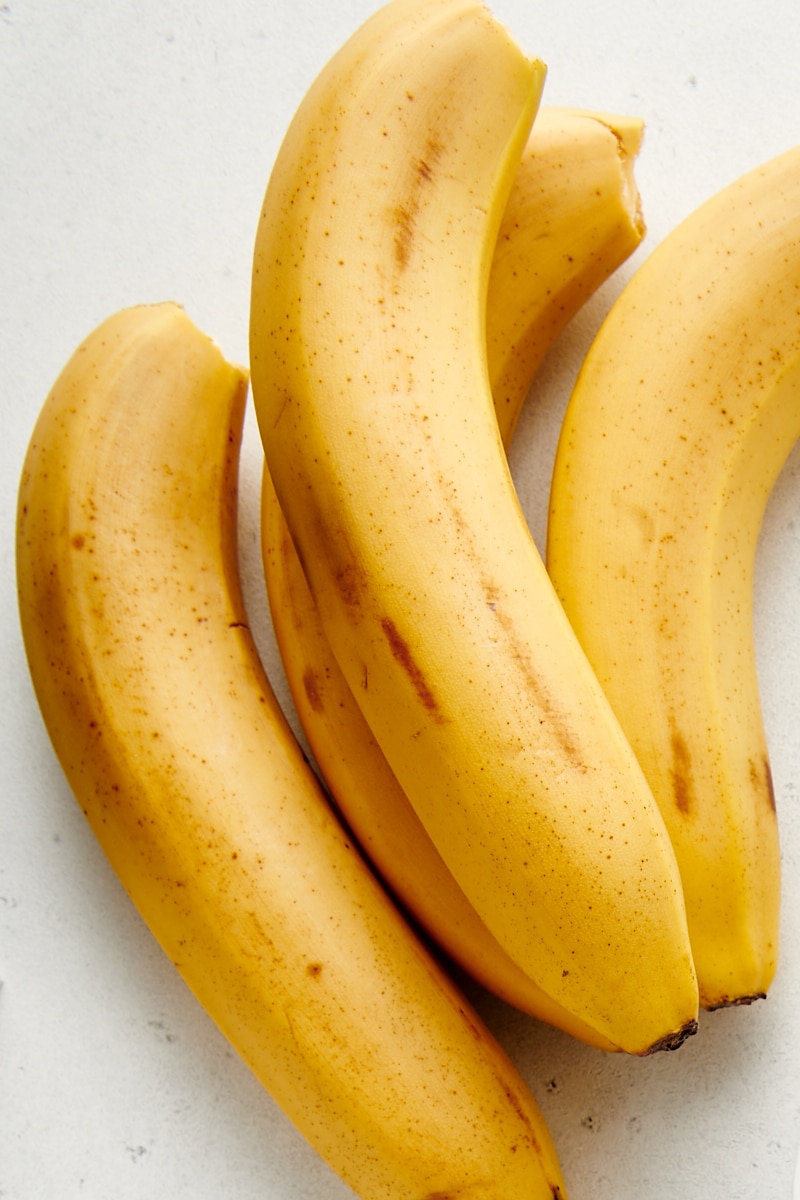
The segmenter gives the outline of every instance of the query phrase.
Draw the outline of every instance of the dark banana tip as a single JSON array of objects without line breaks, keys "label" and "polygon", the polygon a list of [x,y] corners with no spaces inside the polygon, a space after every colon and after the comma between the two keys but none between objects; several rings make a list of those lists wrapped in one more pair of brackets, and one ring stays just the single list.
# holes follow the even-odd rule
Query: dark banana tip
[{"label": "dark banana tip", "polygon": [[692,1019],[676,1030],[664,1036],[651,1045],[647,1050],[643,1051],[641,1056],[648,1056],[661,1051],[673,1051],[678,1049],[687,1038],[697,1033],[698,1029],[698,1023],[697,1019]]},{"label": "dark banana tip", "polygon": [[761,1000],[766,999],[766,992],[759,992],[750,995],[721,999],[703,1006],[705,1011],[711,1012],[733,1007],[746,1006]]}]

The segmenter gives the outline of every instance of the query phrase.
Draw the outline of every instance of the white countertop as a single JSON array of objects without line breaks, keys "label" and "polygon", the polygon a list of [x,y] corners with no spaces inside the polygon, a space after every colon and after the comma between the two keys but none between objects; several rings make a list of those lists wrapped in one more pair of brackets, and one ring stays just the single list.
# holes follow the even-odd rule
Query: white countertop
[{"label": "white countertop", "polygon": [[[0,340],[2,427],[2,783],[0,818],[0,1195],[5,1200],[301,1200],[350,1194],[301,1139],[216,1032],[144,928],[93,840],[53,758],[27,675],[17,623],[13,552],[14,507],[23,454],[38,408],[77,342],[114,309],[141,300],[177,299],[235,360],[246,361],[250,258],[257,217],[271,163],[291,114],[318,68],[375,6],[372,0],[81,0],[8,0],[0,5]],[[789,1200],[800,1119],[800,455],[794,452],[772,498],[760,542],[756,597],[757,649],[783,841],[784,901],[781,966],[767,1002],[702,1017],[699,1034],[675,1053],[640,1061],[594,1052],[478,993],[473,998],[518,1065],[544,1110],[559,1149],[572,1200]],[[616,290],[637,263],[693,207],[740,174],[800,140],[800,19],[794,0],[674,0],[670,3],[581,0],[549,5],[500,0],[492,6],[528,51],[549,63],[545,101],[638,114],[646,120],[647,136],[636,172],[650,233],[640,253],[574,322],[549,360],[514,447],[512,461],[534,535],[541,540],[549,469],[559,418],[576,364]],[[270,633],[257,560],[259,445],[250,419],[243,453],[241,544],[252,619],[275,687],[286,698]]]}]

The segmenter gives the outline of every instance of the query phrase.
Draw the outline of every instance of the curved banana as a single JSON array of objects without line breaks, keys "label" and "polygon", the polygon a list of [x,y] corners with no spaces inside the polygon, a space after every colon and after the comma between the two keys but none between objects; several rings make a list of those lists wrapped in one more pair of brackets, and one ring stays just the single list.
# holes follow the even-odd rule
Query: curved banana
[{"label": "curved banana", "polygon": [[664,814],[681,870],[702,1004],[707,1008],[746,1002],[766,993],[776,969],[780,887],[780,859],[775,804],[760,705],[753,645],[752,592],[755,546],[767,497],[800,427],[800,148],[765,164],[719,192],[673,230],[642,264],[613,306],[587,357],[567,410],[556,459],[549,516],[548,565],[560,597],[645,771]]},{"label": "curved banana", "polygon": [[[552,1001],[514,962],[487,929],[448,870],[393,775],[332,654],[266,469],[262,489],[261,546],[272,621],[298,717],[323,778],[358,841],[394,894],[459,966],[505,1001],[598,1047],[614,1049],[606,1038]],[[506,207],[491,269],[487,305],[487,340],[490,378],[504,441],[508,442],[534,375],[551,345],[580,306],[640,243],[644,228],[631,167],[641,141],[642,123],[637,119],[546,107],[538,113]]]},{"label": "curved banana", "polygon": [[552,1143],[531,1095],[495,1040],[407,926],[336,820],[269,687],[247,625],[236,561],[236,487],[246,379],[174,304],[128,309],[107,320],[78,348],[55,385],[36,424],[20,483],[17,552],[20,616],[34,685],[52,742],[79,803],[122,882],[160,943],[217,1024],[299,1129],[359,1196],[373,1200],[440,1196],[556,1200],[566,1195]]},{"label": "curved banana", "polygon": [[483,317],[492,247],[539,98],[544,69],[522,53],[480,0],[391,0],[334,57],[302,101],[273,166],[257,234],[252,291],[251,362],[253,393],[268,466],[332,649],[394,773],[464,894],[509,956],[555,1001],[613,1043],[640,1052],[678,1044],[696,1028],[697,994],[678,873],[668,835],[643,775],[564,615],[521,512],[498,430],[487,375]]},{"label": "curved banana", "polygon": [[329,646],[266,468],[262,485],[262,547],[273,626],[298,716],[327,788],[371,864],[400,903],[459,967],[501,999],[597,1048],[611,1051],[619,1048],[575,1014],[559,1005],[518,966],[487,928],[448,869],[389,766],[360,711]]}]

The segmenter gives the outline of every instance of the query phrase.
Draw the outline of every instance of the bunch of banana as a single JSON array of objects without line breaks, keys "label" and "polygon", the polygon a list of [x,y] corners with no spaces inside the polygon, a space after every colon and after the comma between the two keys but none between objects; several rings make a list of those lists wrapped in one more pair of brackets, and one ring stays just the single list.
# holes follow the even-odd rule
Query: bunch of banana
[{"label": "bunch of banana", "polygon": [[[331,652],[267,471],[262,486],[261,543],[272,621],[297,714],[317,764],[340,810],[385,882],[420,924],[462,969],[511,1004],[601,1048],[614,1048],[597,1031],[557,1004],[522,971],[490,933],[450,873],[390,769]],[[632,167],[641,142],[642,124],[638,119],[547,107],[538,112],[503,217],[489,277],[487,308],[487,345],[489,376],[504,443],[510,440],[531,381],[551,345],[576,311],[640,243],[644,230]]]},{"label": "bunch of banana", "polygon": [[517,966],[550,1000],[608,1042],[636,1053],[677,1046],[696,1026],[698,995],[678,866],[665,824],[644,774],[563,611],[521,512],[498,427],[488,376],[485,313],[491,261],[501,220],[540,99],[545,68],[522,52],[479,0],[390,0],[334,56],[302,101],[273,166],[257,233],[252,286],[251,355],[253,395],[268,468],[332,651],[383,754],[440,856],[487,929]]},{"label": "bunch of banana", "polygon": [[[773,160],[719,193],[666,238],[623,291],[590,350],[567,409],[553,474],[546,570],[521,513],[505,453],[533,376],[551,344],[583,302],[637,246],[644,231],[632,169],[643,129],[636,119],[539,107],[546,69],[525,56],[480,0],[389,0],[336,54],[307,93],[286,135],[268,185],[254,251],[250,327],[253,394],[264,451],[262,547],[273,622],[299,715],[342,822],[281,712],[249,631],[236,558],[238,464],[248,380],[175,304],[135,306],[106,319],[72,355],[42,408],[20,478],[16,555],[21,628],[40,711],[68,781],[121,882],[193,993],[298,1129],[363,1200],[470,1195],[475,1200],[565,1200],[563,1175],[543,1116],[509,1058],[395,905],[391,891],[458,964],[503,998],[594,1046],[640,1054],[676,1047],[697,1028],[697,1011],[764,996],[775,972],[780,878],[775,806],[755,668],[751,606],[755,546],[766,501],[800,426],[800,149]],[[349,836],[353,830],[388,890]]]},{"label": "bunch of banana", "polygon": [[781,871],[775,802],[756,673],[752,617],[755,548],[766,501],[800,427],[800,148],[768,162],[720,191],[672,231],[638,269],[613,306],[586,358],[566,412],[552,479],[547,558],[554,585],[659,801],[679,861],[702,1005],[707,1008],[748,1002],[767,993],[776,969]]},{"label": "bunch of banana", "polygon": [[248,628],[236,561],[237,470],[247,380],[174,304],[128,308],[108,319],[77,349],[46,400],[32,436],[19,488],[17,558],[20,616],[33,681],[47,729],[72,789],[118,876],[163,948],[214,1020],[309,1141],[364,1200],[445,1196],[556,1200],[567,1194],[548,1131],[528,1090],[485,1026],[410,930],[340,826],[275,701]]}]

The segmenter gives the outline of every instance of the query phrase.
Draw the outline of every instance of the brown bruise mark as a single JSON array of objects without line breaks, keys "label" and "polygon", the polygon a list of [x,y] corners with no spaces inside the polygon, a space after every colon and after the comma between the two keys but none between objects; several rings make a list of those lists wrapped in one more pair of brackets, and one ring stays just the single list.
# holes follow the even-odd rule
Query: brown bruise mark
[{"label": "brown bruise mark", "polygon": [[438,723],[444,723],[444,716],[439,712],[437,702],[425,679],[423,672],[415,661],[408,644],[402,636],[393,621],[388,618],[383,618],[380,623],[394,658],[406,672],[422,704]]},{"label": "brown bruise mark", "polygon": [[79,533],[72,536],[71,540],[71,544],[74,549],[79,550],[83,549],[85,545],[85,539],[84,535]]},{"label": "brown bruise mark", "polygon": [[304,690],[310,706],[313,711],[321,714],[324,710],[324,706],[318,685],[317,675],[313,668],[310,667],[305,670],[302,680]]},{"label": "brown bruise mark", "polygon": [[[353,550],[346,530],[342,524],[326,521],[311,495],[311,506],[307,516],[307,524],[315,530],[309,544],[313,547],[322,544],[329,549],[329,560],[332,579],[345,605],[349,608],[357,608],[361,605],[364,594],[369,582],[369,577]],[[287,534],[291,539],[301,569],[313,598],[317,599],[315,592],[315,573],[309,563],[303,536],[294,537],[290,527]]]},{"label": "brown bruise mark", "polygon": [[521,1123],[525,1126],[529,1133],[532,1144],[538,1148],[538,1143],[532,1123],[523,1103],[516,1091],[511,1086],[508,1082],[500,1079],[502,1089],[509,1103],[516,1113]]},{"label": "brown bruise mark", "polygon": [[483,1041],[483,1035],[479,1026],[471,1018],[469,1013],[462,1008],[459,1008],[459,1013],[475,1041],[479,1042]]},{"label": "brown bruise mark", "polygon": [[499,607],[495,589],[486,584],[487,603],[497,617],[499,623],[509,637],[514,657],[526,683],[536,698],[536,702],[546,717],[548,724],[566,757],[582,772],[586,770],[586,764],[582,758],[580,748],[574,736],[574,731],[567,714],[550,700],[548,690],[531,662],[528,648],[519,642],[513,622]]},{"label": "brown bruise mark", "polygon": [[673,723],[671,737],[672,765],[670,769],[670,776],[675,803],[678,810],[683,814],[688,815],[692,808],[694,800],[691,777],[691,757],[687,743]]},{"label": "brown bruise mark", "polygon": [[766,797],[770,809],[773,813],[777,813],[777,806],[773,780],[769,758],[765,755],[759,769],[759,764],[751,760],[750,765],[750,780],[757,795]]},{"label": "brown bruise mark", "polygon": [[306,968],[307,974],[313,978],[317,979],[321,976],[323,968],[323,964],[319,962],[309,962]]},{"label": "brown bruise mark", "polygon": [[585,773],[588,769],[576,731],[568,713],[552,699],[545,680],[541,677],[532,659],[530,646],[519,636],[514,620],[503,610],[501,590],[488,574],[481,557],[474,545],[471,528],[465,519],[451,482],[441,473],[438,478],[444,503],[451,513],[466,550],[481,574],[481,584],[488,608],[495,614],[497,621],[507,638],[514,661],[541,712],[541,722],[553,735],[568,761],[581,773]]},{"label": "brown bruise mark", "polygon": [[413,165],[413,173],[407,199],[395,206],[393,215],[395,220],[394,253],[395,261],[402,272],[407,266],[409,261],[414,240],[416,220],[422,204],[422,191],[433,179],[435,167],[443,151],[442,143],[433,136],[429,136],[423,155]]},{"label": "brown bruise mark", "polygon": [[400,205],[395,208],[394,214],[396,226],[394,241],[394,252],[395,260],[402,270],[406,268],[410,255],[410,247],[413,240],[413,233],[415,212],[404,206]]},{"label": "brown bruise mark", "polygon": [[[498,1076],[498,1081],[510,1105],[516,1113],[522,1126],[526,1131],[528,1143],[535,1151],[538,1156],[542,1156],[542,1147],[534,1124],[528,1111],[523,1098],[507,1079]],[[560,1186],[556,1180],[550,1183],[553,1200],[560,1200],[562,1193]],[[516,1153],[519,1147],[515,1142],[510,1147],[511,1153]]]},{"label": "brown bruise mark", "polygon": [[273,420],[273,428],[277,428],[284,416],[292,405],[293,398],[290,393],[284,392],[283,398],[278,406],[276,413]]},{"label": "brown bruise mark", "polygon": [[[317,544],[321,543],[331,547],[330,562],[333,580],[344,604],[350,608],[357,608],[361,605],[365,591],[369,584],[369,577],[353,549],[344,526],[332,529],[321,516],[316,522],[319,531]],[[313,578],[313,570],[305,573],[307,580]]]},{"label": "brown bruise mark", "polygon": [[334,567],[334,577],[337,588],[343,600],[348,607],[357,607],[360,602],[366,580],[365,571],[354,562],[348,562]]}]

